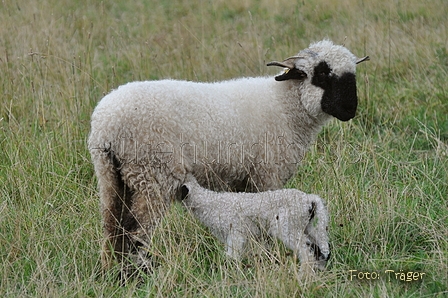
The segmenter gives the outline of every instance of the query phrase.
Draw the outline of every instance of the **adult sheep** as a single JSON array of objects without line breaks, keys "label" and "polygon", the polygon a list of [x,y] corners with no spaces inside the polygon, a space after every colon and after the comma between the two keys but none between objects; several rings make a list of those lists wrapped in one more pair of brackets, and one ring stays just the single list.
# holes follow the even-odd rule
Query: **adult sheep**
[{"label": "adult sheep", "polygon": [[93,111],[88,145],[98,180],[105,240],[102,252],[103,267],[110,267],[114,254],[121,261],[128,256],[137,256],[137,263],[145,262],[143,255],[147,250],[154,229],[174,199],[181,197],[180,189],[187,173],[191,173],[201,185],[213,190],[223,190],[255,192],[282,188],[286,181],[293,176],[306,151],[324,124],[334,116],[343,122],[354,118],[357,107],[357,96],[355,74],[356,64],[366,59],[358,59],[347,49],[328,40],[311,44],[308,48],[281,62],[272,62],[268,64],[285,68],[274,80],[268,77],[243,78],[215,83],[201,83],[171,80],[132,82],[120,87],[104,97]]}]

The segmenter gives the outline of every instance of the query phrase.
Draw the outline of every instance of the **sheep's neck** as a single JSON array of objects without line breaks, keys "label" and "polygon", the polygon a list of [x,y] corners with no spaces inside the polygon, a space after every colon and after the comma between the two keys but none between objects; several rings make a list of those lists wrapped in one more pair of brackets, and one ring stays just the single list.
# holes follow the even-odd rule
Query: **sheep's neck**
[{"label": "sheep's neck", "polygon": [[291,128],[295,139],[300,142],[304,147],[305,151],[308,147],[314,140],[316,136],[320,131],[323,125],[328,121],[328,117],[321,117],[325,119],[320,119],[320,117],[316,117],[310,114],[309,112],[302,103],[300,99],[302,95],[300,87],[295,84],[290,86],[288,100],[287,99],[285,112],[291,124]]}]

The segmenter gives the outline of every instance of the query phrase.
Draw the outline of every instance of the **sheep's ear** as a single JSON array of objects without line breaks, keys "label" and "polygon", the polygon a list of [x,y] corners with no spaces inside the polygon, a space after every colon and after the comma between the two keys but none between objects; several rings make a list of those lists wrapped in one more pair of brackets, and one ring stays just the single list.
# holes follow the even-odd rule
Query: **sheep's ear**
[{"label": "sheep's ear", "polygon": [[309,211],[310,221],[315,217],[316,207],[316,202],[312,201],[314,202],[311,202],[311,205],[308,211]]},{"label": "sheep's ear", "polygon": [[187,196],[189,193],[189,189],[185,184],[181,186],[181,200],[184,200]]},{"label": "sheep's ear", "polygon": [[298,80],[302,80],[307,77],[306,73],[299,69],[294,68],[292,69],[286,69],[285,72],[275,77],[275,80],[278,81],[290,80],[293,79]]},{"label": "sheep's ear", "polygon": [[293,79],[300,80],[301,80],[307,77],[306,73],[301,70],[296,68],[295,65],[296,60],[302,58],[298,56],[294,56],[286,59],[281,62],[273,61],[267,64],[267,66],[277,66],[286,68],[283,74],[281,74],[275,77],[276,82],[277,81],[281,81]]}]

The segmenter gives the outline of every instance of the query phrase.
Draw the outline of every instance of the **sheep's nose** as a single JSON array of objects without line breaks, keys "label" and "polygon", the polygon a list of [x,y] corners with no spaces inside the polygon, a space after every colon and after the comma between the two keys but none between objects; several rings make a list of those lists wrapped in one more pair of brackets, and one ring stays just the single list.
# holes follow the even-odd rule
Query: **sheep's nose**
[{"label": "sheep's nose", "polygon": [[328,261],[330,259],[331,253],[330,251],[323,251],[319,248],[318,247],[317,256],[316,254],[317,260],[324,261]]},{"label": "sheep's nose", "polygon": [[344,73],[341,77],[335,80],[334,89],[334,95],[338,102],[339,100],[339,120],[346,121],[352,119],[355,115],[357,108],[358,103],[356,83],[356,79],[354,73]]},{"label": "sheep's nose", "polygon": [[329,260],[331,256],[331,252],[326,253],[328,254],[322,254],[322,256],[325,261],[329,261]]},{"label": "sheep's nose", "polygon": [[324,93],[323,98],[321,103],[322,107],[322,110],[328,114],[333,116],[342,121],[347,121],[355,117],[358,102],[356,86],[356,79],[355,74],[351,73],[345,73],[340,76],[336,76],[332,77],[332,84],[331,91]]}]

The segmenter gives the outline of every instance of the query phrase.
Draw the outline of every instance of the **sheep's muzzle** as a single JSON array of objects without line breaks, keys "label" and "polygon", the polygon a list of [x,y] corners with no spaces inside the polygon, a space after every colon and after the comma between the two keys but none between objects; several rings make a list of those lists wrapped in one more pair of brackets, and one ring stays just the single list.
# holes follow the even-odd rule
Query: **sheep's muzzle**
[{"label": "sheep's muzzle", "polygon": [[356,87],[356,78],[354,73],[347,72],[339,76],[334,75],[330,77],[330,82],[324,86],[323,85],[324,92],[321,103],[322,110],[326,113],[333,116],[342,121],[347,121],[355,117],[358,101]]}]

